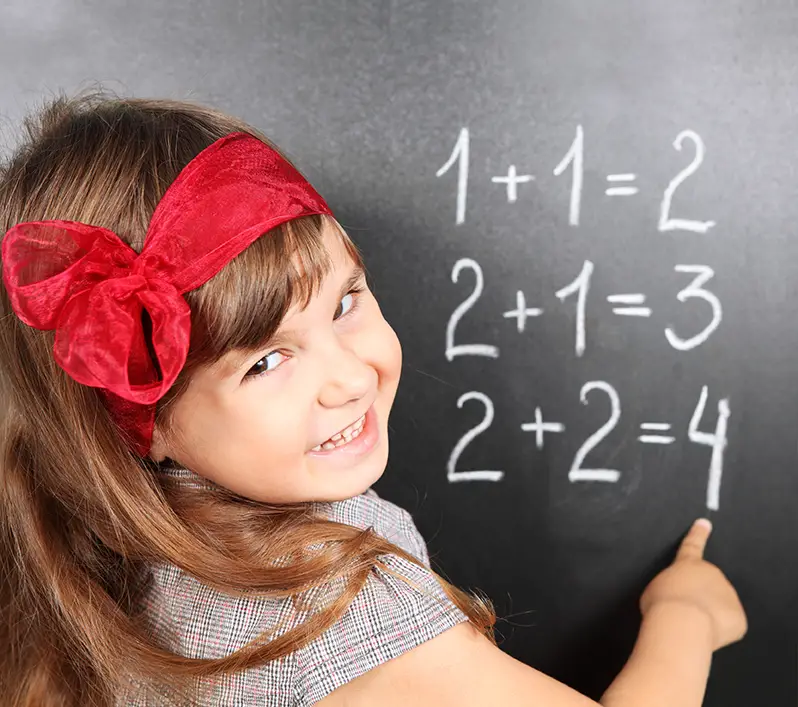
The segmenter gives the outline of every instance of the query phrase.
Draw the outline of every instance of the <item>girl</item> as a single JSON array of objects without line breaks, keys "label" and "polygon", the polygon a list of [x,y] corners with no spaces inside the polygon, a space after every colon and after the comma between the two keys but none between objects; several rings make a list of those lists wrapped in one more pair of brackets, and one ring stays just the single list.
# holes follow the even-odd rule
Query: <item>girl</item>
[{"label": "girl", "polygon": [[[487,600],[454,588],[431,570],[425,545],[410,516],[369,489],[385,469],[388,450],[387,424],[402,365],[399,344],[367,286],[359,254],[320,196],[258,131],[238,120],[191,103],[94,97],[58,98],[26,123],[27,138],[4,167],[0,184],[3,232],[0,343],[2,394],[0,517],[0,645],[0,694],[13,706],[160,705],[518,705],[586,707],[595,703],[504,654],[493,642],[494,613]],[[655,579],[641,598],[643,620],[637,645],[627,665],[601,700],[611,706],[700,705],[713,651],[744,636],[747,622],[734,590],[718,569],[701,559],[710,528],[700,521],[689,532],[673,565]]]}]

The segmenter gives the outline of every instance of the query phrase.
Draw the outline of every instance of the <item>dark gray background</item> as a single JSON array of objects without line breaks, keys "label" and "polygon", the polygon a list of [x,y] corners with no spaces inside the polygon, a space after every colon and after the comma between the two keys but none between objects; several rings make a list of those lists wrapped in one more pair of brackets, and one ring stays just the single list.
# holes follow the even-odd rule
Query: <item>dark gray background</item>
[{"label": "dark gray background", "polygon": [[[0,8],[0,73],[4,139],[10,143],[21,115],[47,92],[84,88],[98,81],[122,94],[194,98],[243,117],[264,130],[298,162],[363,248],[385,313],[404,341],[405,371],[392,420],[392,462],[376,490],[412,511],[440,569],[457,584],[486,591],[506,619],[499,624],[504,650],[597,698],[624,663],[638,628],[637,597],[649,579],[670,560],[677,541],[695,517],[704,514],[710,450],[687,440],[687,425],[703,385],[710,391],[702,430],[714,430],[718,398],[729,398],[731,409],[720,504],[708,555],[731,577],[749,611],[750,633],[743,643],[717,653],[706,702],[711,707],[797,704],[798,620],[798,376],[797,106],[798,3],[691,0],[423,1],[114,1],[14,0]],[[568,469],[579,446],[608,419],[608,399],[597,390],[580,406],[580,387],[596,379],[612,384],[622,400],[622,419],[586,462],[623,471],[618,484],[569,483]],[[675,296],[691,279],[673,270],[679,264],[705,264],[716,271],[707,288],[723,302],[723,322],[705,344],[689,352],[674,351],[662,332],[670,324],[686,339],[709,323],[708,305],[696,299],[679,304]],[[659,205],[666,185],[694,158],[693,146],[675,151],[672,141],[684,128],[698,132],[706,145],[705,162],[675,193],[672,215],[718,222],[707,234],[657,231]],[[477,260],[484,274],[485,291],[457,328],[457,343],[482,342],[500,347],[500,358],[444,358],[446,321],[475,286],[470,270],[451,282],[452,266],[462,257]],[[502,469],[503,481],[449,484],[445,466],[456,441],[485,416],[478,401],[456,408],[459,396],[479,390],[494,402],[495,420],[462,454],[457,469]],[[585,130],[585,174],[580,226],[567,225],[570,172],[555,178],[551,171],[567,152],[579,123]],[[455,173],[436,178],[464,125],[471,131],[471,156],[466,223],[455,226]],[[576,278],[586,258],[596,264],[587,303],[587,351],[581,358],[574,355],[575,297],[560,302],[553,294]],[[614,316],[607,295],[644,292],[653,315],[646,319]],[[512,165],[536,176],[512,205],[492,179]],[[514,307],[516,289],[545,312],[521,333],[501,314]],[[536,405],[567,431],[547,436],[541,452],[520,425],[533,419]],[[677,441],[668,447],[637,442],[641,422],[670,422]],[[605,197],[606,174],[637,173],[635,197]]]}]

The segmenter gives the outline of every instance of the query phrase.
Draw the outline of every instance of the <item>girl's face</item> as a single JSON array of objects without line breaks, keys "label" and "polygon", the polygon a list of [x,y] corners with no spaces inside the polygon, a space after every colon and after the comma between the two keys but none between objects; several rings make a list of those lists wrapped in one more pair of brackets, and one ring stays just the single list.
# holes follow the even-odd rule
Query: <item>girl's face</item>
[{"label": "girl's face", "polygon": [[400,376],[402,351],[395,333],[383,317],[376,300],[332,227],[325,223],[323,239],[334,266],[305,310],[291,307],[270,347],[249,356],[232,351],[211,367],[198,370],[173,408],[174,441],[167,443],[156,428],[151,455],[158,462],[166,456],[198,474],[247,498],[272,503],[343,500],[362,493],[384,473],[388,454],[387,424]]}]

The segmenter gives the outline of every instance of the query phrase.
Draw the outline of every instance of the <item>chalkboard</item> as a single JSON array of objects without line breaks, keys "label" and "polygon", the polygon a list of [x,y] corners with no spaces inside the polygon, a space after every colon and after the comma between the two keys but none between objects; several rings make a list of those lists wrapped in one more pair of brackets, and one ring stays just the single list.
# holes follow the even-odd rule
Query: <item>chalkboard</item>
[{"label": "chalkboard", "polygon": [[708,553],[737,586],[751,620],[748,638],[716,655],[705,704],[714,707],[798,704],[798,138],[795,109],[798,92],[798,3],[691,0],[489,0],[328,0],[123,2],[119,0],[14,0],[0,8],[0,98],[7,132],[45,91],[81,89],[98,80],[123,94],[195,98],[242,116],[271,135],[312,179],[365,253],[382,307],[404,342],[404,374],[391,422],[392,459],[376,490],[412,511],[439,568],[459,586],[482,589],[496,604],[503,649],[597,699],[622,666],[639,628],[637,598],[648,580],[671,560],[677,542],[695,517],[708,514],[716,525]]}]

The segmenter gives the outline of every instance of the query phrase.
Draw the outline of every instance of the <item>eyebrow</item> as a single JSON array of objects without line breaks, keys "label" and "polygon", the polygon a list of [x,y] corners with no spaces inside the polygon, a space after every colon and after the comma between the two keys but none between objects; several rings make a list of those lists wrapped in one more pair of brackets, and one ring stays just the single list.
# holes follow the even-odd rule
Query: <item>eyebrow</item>
[{"label": "eyebrow", "polygon": [[355,287],[361,280],[365,278],[366,273],[361,265],[355,264],[349,277],[342,287],[340,293],[343,297],[347,292]]},{"label": "eyebrow", "polygon": [[[254,353],[267,349],[280,346],[290,339],[295,332],[291,330],[282,331],[278,328],[276,333],[253,350],[233,353],[227,361],[223,364],[219,373],[220,377],[225,378],[234,375]],[[361,265],[354,264],[351,273],[340,289],[340,297],[342,297],[359,283],[366,275],[365,271]]]}]

